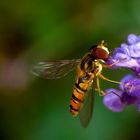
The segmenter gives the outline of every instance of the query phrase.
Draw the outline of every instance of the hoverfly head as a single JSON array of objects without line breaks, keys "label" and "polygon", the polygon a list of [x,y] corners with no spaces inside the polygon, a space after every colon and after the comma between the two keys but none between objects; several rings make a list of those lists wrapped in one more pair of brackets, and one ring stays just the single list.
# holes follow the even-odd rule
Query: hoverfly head
[{"label": "hoverfly head", "polygon": [[108,60],[109,56],[109,52],[107,47],[105,45],[104,41],[100,41],[102,42],[100,43],[99,44],[95,46],[95,45],[90,49],[91,55],[92,55],[94,59],[99,59],[104,61],[104,62]]}]

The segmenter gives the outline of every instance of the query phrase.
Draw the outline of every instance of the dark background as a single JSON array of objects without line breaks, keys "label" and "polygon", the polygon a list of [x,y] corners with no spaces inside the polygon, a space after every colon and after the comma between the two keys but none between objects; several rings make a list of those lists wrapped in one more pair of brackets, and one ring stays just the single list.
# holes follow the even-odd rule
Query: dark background
[{"label": "dark background", "polygon": [[[139,35],[140,21],[140,0],[100,0],[96,1],[88,0],[37,0],[1,0],[0,3],[0,140],[78,140],[131,140],[138,139],[140,134],[139,135],[140,122],[139,115],[135,106],[127,108],[121,113],[113,113],[104,106],[102,102],[102,97],[96,95],[95,104],[95,108],[93,118],[89,126],[85,129],[81,127],[78,117],[74,119],[69,112],[69,102],[71,97],[75,76],[75,71],[72,72],[64,78],[57,80],[45,80],[34,76],[30,73],[33,64],[45,60],[70,59],[82,57],[87,51],[92,44],[96,44],[103,39],[108,44],[108,48],[111,52],[115,47],[119,47],[122,42],[126,42],[128,34],[133,33]],[[104,70],[104,75],[114,80],[120,80],[129,70],[119,69],[121,70]],[[111,87],[118,88],[118,85],[101,80],[101,85],[102,89],[110,88]]]}]

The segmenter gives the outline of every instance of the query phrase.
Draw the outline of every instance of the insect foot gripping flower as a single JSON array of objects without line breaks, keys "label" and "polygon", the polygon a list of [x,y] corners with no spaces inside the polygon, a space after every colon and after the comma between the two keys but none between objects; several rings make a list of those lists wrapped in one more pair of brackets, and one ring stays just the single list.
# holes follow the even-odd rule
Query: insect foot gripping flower
[{"label": "insect foot gripping flower", "polygon": [[123,111],[124,108],[129,105],[133,104],[137,104],[139,113],[140,111],[140,91],[139,93],[140,89],[140,80],[137,76],[133,75],[128,75],[124,77],[121,81],[120,90],[112,89],[107,89],[106,91],[106,95],[104,97],[103,101],[105,106],[114,112],[119,112]]},{"label": "insect foot gripping flower", "polygon": [[140,36],[137,36],[133,34],[129,34],[127,39],[127,43],[122,43],[120,47],[115,49],[113,53],[110,57],[107,63],[107,65],[109,64],[113,64],[114,62],[114,65],[110,68],[118,68],[123,67],[132,69],[136,74],[140,75]]}]

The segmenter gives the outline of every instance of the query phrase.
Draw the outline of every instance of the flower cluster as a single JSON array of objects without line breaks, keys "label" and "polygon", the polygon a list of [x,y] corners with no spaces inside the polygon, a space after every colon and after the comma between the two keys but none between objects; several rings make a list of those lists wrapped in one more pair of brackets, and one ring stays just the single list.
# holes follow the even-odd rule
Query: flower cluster
[{"label": "flower cluster", "polygon": [[[115,49],[113,53],[110,57],[107,63],[107,64],[111,64],[115,63],[114,64],[112,67],[113,68],[118,68],[123,67],[128,68],[132,70],[138,74],[139,76],[140,72],[140,36],[137,36],[133,34],[130,34],[128,37],[128,38],[127,42],[128,41],[127,45],[126,43],[121,44],[121,46],[120,47]],[[115,64],[118,60],[119,62]]]},{"label": "flower cluster", "polygon": [[133,34],[130,34],[128,37],[128,43],[122,43],[120,47],[115,49],[113,53],[110,57],[107,63],[109,66],[109,64],[113,64],[112,69],[120,68],[121,67],[128,68],[134,71],[134,74],[128,75],[125,76],[121,81],[120,88],[119,90],[113,89],[107,89],[106,92],[107,93],[104,97],[103,101],[105,106],[111,110],[115,112],[119,112],[123,110],[126,106],[133,104],[137,104],[139,113],[140,111],[140,70],[140,36],[137,36]]}]

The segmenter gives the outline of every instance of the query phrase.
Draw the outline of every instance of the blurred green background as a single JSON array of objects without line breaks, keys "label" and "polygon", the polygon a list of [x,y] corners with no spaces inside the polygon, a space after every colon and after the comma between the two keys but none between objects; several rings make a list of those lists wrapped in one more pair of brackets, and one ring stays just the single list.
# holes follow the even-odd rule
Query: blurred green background
[{"label": "blurred green background", "polygon": [[[72,72],[64,78],[57,80],[46,80],[33,76],[30,72],[32,65],[40,61],[47,60],[68,59],[79,58],[84,55],[92,44],[96,44],[103,39],[107,42],[109,50],[113,52],[113,48],[118,47],[122,42],[126,42],[127,35],[131,33],[140,34],[139,27],[140,29],[140,0],[100,0],[96,1],[88,0],[45,0],[12,0],[1,0],[0,3],[0,140],[78,140],[76,139],[85,140],[130,140],[139,139],[140,118],[135,106],[127,108],[121,113],[114,113],[108,110],[102,103],[102,97],[96,96],[94,114],[90,124],[86,129],[82,128],[78,118],[73,118],[69,112],[69,102],[71,97],[75,75],[75,71]],[[112,71],[108,70],[104,70],[104,75],[114,80],[121,80],[119,79],[129,71],[126,70],[116,70]],[[102,90],[111,87],[118,88],[118,85],[112,84],[105,81],[101,81]]]}]

